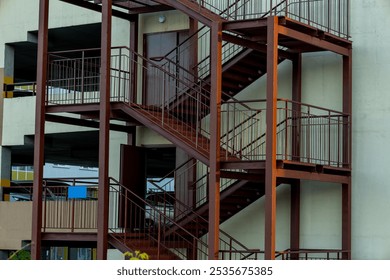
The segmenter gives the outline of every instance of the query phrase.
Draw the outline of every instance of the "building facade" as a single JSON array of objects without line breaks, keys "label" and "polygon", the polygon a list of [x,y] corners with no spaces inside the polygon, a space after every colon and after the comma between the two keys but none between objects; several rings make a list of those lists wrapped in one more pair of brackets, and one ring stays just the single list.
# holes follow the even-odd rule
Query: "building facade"
[{"label": "building facade", "polygon": [[[121,252],[141,249],[157,259],[286,259],[309,258],[352,259],[388,259],[389,228],[386,222],[387,205],[386,200],[385,160],[387,132],[385,128],[387,107],[385,100],[388,34],[383,27],[387,19],[384,14],[389,5],[386,1],[264,1],[128,1],[17,1],[0,1],[0,80],[4,90],[0,102],[1,177],[0,248],[4,259],[10,252],[30,243],[33,258],[94,258],[101,259],[121,257]],[[43,178],[43,164],[69,165],[78,168],[100,168],[96,179],[64,172],[62,178]],[[23,183],[11,176],[21,166],[34,170],[34,180]],[[11,197],[27,198],[22,201],[12,201]]]}]

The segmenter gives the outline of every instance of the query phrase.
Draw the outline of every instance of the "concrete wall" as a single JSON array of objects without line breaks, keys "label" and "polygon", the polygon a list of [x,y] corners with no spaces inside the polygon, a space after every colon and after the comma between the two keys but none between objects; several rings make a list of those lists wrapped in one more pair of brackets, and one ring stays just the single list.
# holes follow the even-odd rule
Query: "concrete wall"
[{"label": "concrete wall", "polygon": [[21,248],[21,240],[31,240],[32,218],[32,202],[20,202],[16,203],[10,202],[0,202],[0,248],[3,250],[16,250]]},{"label": "concrete wall", "polygon": [[353,259],[390,259],[390,224],[387,219],[390,212],[390,184],[388,179],[389,167],[388,161],[390,150],[388,143],[390,139],[389,120],[390,106],[389,97],[390,81],[389,77],[390,67],[390,33],[387,27],[390,23],[388,12],[390,8],[390,2],[385,0],[374,1],[370,0],[362,0],[358,2],[352,1],[351,27],[352,37],[354,43],[353,58],[353,188],[352,202],[353,212],[352,220],[353,245]]}]

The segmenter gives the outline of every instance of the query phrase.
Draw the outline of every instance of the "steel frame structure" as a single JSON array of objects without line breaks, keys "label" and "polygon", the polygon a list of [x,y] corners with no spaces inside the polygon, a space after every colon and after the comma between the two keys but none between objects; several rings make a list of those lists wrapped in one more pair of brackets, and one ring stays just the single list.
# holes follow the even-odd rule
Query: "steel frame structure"
[{"label": "steel frame structure", "polygon": [[[84,105],[84,111],[90,106],[92,114],[96,114],[96,108],[99,112],[99,195],[97,241],[97,259],[106,259],[108,244],[108,213],[109,209],[108,192],[109,181],[108,172],[110,118],[116,107],[110,105],[110,67],[112,15],[124,18],[131,22],[131,39],[130,46],[137,52],[138,13],[162,10],[177,9],[187,14],[191,19],[191,29],[196,30],[198,21],[209,27],[211,32],[210,85],[210,114],[209,185],[209,225],[208,254],[210,260],[219,258],[220,191],[221,173],[228,168],[239,168],[249,170],[262,170],[265,175],[265,230],[264,253],[266,259],[276,259],[276,188],[280,180],[291,184],[291,223],[290,227],[291,259],[298,259],[300,247],[300,180],[311,180],[340,183],[342,187],[342,259],[351,259],[351,132],[352,96],[352,44],[348,37],[337,36],[310,25],[310,22],[301,23],[286,16],[278,16],[272,8],[265,18],[249,20],[230,20],[219,15],[196,1],[155,0],[155,5],[142,5],[143,1],[136,1],[137,5],[129,1],[118,1],[112,0],[90,1],[62,0],[64,2],[102,12],[100,94],[99,106]],[[341,167],[328,167],[300,162],[300,128],[293,125],[291,141],[293,162],[278,161],[277,152],[277,138],[278,66],[281,57],[292,61],[293,69],[292,101],[294,101],[293,109],[299,113],[302,93],[302,53],[310,51],[329,51],[341,55],[343,59],[343,105],[342,113],[350,117],[343,128],[342,158],[346,165]],[[237,162],[221,159],[221,117],[223,73],[222,53],[223,49],[223,40],[230,41],[247,48],[256,50],[264,54],[266,58],[267,89],[266,94],[266,150],[265,161],[253,162]],[[46,238],[42,232],[42,173],[44,161],[44,133],[46,120],[69,123],[73,120],[52,117],[52,113],[76,110],[76,106],[48,106],[45,101],[48,72],[48,36],[49,0],[40,0],[40,12],[39,21],[36,120],[34,158],[35,175],[34,180],[32,254],[33,259],[40,259],[42,240]],[[128,14],[115,9],[115,5],[130,9]],[[197,48],[192,48],[192,60],[197,61]],[[236,37],[232,36],[231,31],[246,35]],[[131,80],[136,81],[136,70]],[[132,83],[133,91],[138,85]],[[138,98],[133,95],[133,102]]]}]

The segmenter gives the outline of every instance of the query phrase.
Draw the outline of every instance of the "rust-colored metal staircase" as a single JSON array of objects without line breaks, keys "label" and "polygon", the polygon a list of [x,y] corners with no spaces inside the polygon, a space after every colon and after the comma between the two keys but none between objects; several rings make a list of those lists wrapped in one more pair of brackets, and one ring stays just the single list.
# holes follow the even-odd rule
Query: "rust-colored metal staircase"
[{"label": "rust-colored metal staircase", "polygon": [[[208,255],[208,246],[201,236],[207,233],[207,228],[202,228],[203,234],[198,230],[195,235],[193,231],[189,231],[190,227],[184,227],[177,223],[173,214],[165,203],[161,206],[161,201],[155,203],[151,200],[146,200],[138,196],[128,188],[111,178],[110,189],[110,200],[116,202],[116,206],[111,207],[111,216],[109,238],[110,244],[123,252],[139,250],[148,254],[151,259],[166,259],[170,260],[187,259],[207,259]],[[235,259],[241,259],[251,254],[250,250],[225,232],[221,231],[220,236],[220,244],[223,249],[233,255]],[[204,224],[199,224],[198,229],[205,226]],[[184,206],[176,204],[179,207]]]},{"label": "rust-colored metal staircase", "polygon": [[[211,51],[200,52],[196,65],[190,68],[180,61],[180,53],[203,40],[208,41],[210,30],[207,24],[214,21],[229,22],[241,22],[261,19],[269,15],[287,14],[287,1],[257,1],[253,0],[233,1],[218,1],[222,7],[216,7],[212,0],[201,1],[185,0],[174,1],[168,0],[155,0],[154,2],[173,7],[186,13],[203,22],[206,26],[200,29],[187,40],[160,60],[158,64],[125,47],[113,48],[111,56],[111,111],[121,112],[121,120],[138,123],[152,129],[201,162],[208,165],[210,161],[210,131],[209,122],[211,87],[210,75]],[[123,196],[133,211],[128,211],[126,206],[124,211],[139,219],[119,217],[125,225],[117,225],[111,228],[110,237],[111,244],[122,250],[142,250],[157,258],[175,259],[194,258],[200,259],[207,258],[207,246],[201,239],[208,231],[209,206],[207,195],[190,203],[179,200],[176,194],[175,217],[168,217],[166,213],[147,203],[117,182],[113,182],[116,187],[111,190],[118,198]],[[264,153],[258,151],[265,147],[264,108],[253,107],[249,104],[235,99],[236,95],[266,73],[266,55],[258,49],[250,49],[227,41],[223,46],[222,65],[222,99],[220,153],[222,162],[257,161],[264,160]],[[226,166],[222,173],[233,179],[223,178],[220,191],[220,223],[224,222],[264,195],[264,178],[253,181],[242,179],[249,172],[244,168],[231,172]],[[73,105],[72,113],[77,112],[74,106],[94,105],[99,101],[98,84],[99,60],[82,55],[81,64],[89,66],[81,69],[81,83],[77,77],[73,77],[74,93],[65,99],[58,99],[58,93],[48,93],[47,105]],[[284,140],[282,150],[277,156],[286,159],[292,155],[288,150],[294,133],[292,127],[299,125],[303,127],[312,129],[311,119],[315,119],[317,128],[323,126],[320,115],[313,117],[309,109],[302,118],[302,111],[293,109],[298,105],[283,101],[286,106],[277,109],[283,118],[278,122],[276,139],[280,135]],[[156,82],[147,87],[145,94],[156,102],[147,104],[137,96],[137,89],[131,85],[134,72],[140,69],[145,76],[154,77]],[[253,44],[266,46],[261,39],[253,39],[251,31],[241,28],[231,28],[223,33],[237,38],[236,42],[250,39]],[[337,129],[328,132],[328,136],[340,130],[344,116],[334,111],[328,111],[325,115],[328,126]],[[63,61],[53,59],[51,69],[61,69]],[[145,221],[148,215],[158,222],[152,226]],[[48,87],[52,89],[65,88],[61,85],[56,85],[55,82]],[[340,161],[331,162],[331,156],[329,151],[328,165],[335,164],[339,165]],[[203,186],[207,191],[207,170],[202,177],[206,182]],[[305,141],[310,144],[310,131],[301,130],[308,135]],[[311,150],[307,149],[307,158],[312,157]],[[282,62],[284,58],[279,58],[278,63]],[[323,159],[314,159],[319,163]],[[65,77],[58,77],[62,82]],[[199,244],[195,249],[193,243]],[[328,151],[331,142],[329,137]],[[184,185],[187,190],[189,183]]]}]

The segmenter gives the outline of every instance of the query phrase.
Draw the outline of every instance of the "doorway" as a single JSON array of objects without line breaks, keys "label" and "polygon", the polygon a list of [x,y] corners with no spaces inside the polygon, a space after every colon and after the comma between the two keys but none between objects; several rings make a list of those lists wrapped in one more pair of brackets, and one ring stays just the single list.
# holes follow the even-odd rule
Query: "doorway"
[{"label": "doorway", "polygon": [[[144,66],[144,87],[143,100],[145,105],[151,105],[160,106],[165,103],[173,100],[180,92],[184,87],[183,83],[179,82],[177,78],[183,76],[184,69],[188,69],[189,63],[189,49],[184,46],[179,49],[174,50],[176,47],[188,38],[188,30],[179,31],[145,34],[144,37],[144,56],[152,62]],[[180,63],[180,67],[175,66]]]}]

